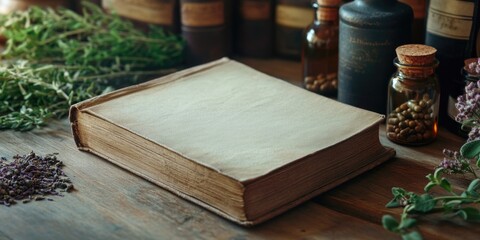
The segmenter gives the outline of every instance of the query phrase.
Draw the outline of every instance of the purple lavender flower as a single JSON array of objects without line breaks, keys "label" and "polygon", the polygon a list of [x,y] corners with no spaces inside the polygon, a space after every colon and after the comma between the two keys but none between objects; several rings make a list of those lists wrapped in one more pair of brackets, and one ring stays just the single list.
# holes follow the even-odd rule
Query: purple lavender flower
[{"label": "purple lavender flower", "polygon": [[480,138],[480,127],[473,127],[469,133],[468,135],[468,139],[467,142],[469,142],[475,140],[479,140]]},{"label": "purple lavender flower", "polygon": [[[456,115],[456,120],[463,123],[469,121],[473,132],[473,128],[480,127],[480,81],[475,82],[471,82],[465,86],[465,94],[458,97],[456,105],[455,105],[459,112],[457,116]],[[475,133],[472,133],[473,136],[476,136]]]},{"label": "purple lavender flower", "polygon": [[459,152],[458,151],[454,151],[447,149],[443,149],[444,158],[438,167],[440,167],[444,169],[445,173],[451,174],[458,173],[464,173],[471,172],[470,165],[470,160],[468,159],[463,158]]},{"label": "purple lavender flower", "polygon": [[472,62],[466,66],[466,69],[469,73],[474,74],[480,74],[480,58],[478,58],[477,61]]}]

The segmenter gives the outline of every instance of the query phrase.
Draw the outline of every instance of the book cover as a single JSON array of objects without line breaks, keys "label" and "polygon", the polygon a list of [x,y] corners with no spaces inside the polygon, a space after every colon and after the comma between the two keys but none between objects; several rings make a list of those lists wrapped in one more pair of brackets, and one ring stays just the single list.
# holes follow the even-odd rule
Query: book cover
[{"label": "book cover", "polygon": [[346,105],[312,93],[228,59],[222,59],[210,63],[181,71],[165,77],[123,89],[76,104],[70,109],[70,119],[75,142],[80,150],[90,152],[108,160],[228,219],[244,225],[253,225],[267,220],[378,165],[392,156],[395,152],[380,145],[377,129],[384,116]]}]

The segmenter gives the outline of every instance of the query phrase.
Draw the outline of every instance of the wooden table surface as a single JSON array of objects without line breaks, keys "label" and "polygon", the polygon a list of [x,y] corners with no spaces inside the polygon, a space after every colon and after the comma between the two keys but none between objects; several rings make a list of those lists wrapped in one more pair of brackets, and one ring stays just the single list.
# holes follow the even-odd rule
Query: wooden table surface
[{"label": "wooden table surface", "polygon": [[[426,183],[425,175],[432,171],[442,158],[442,149],[446,147],[457,150],[464,140],[441,128],[437,141],[429,145],[420,147],[405,147],[389,142],[385,137],[385,130],[381,129],[380,137],[382,144],[395,148],[397,152],[396,157],[384,164],[261,225],[249,228],[239,226],[220,217],[110,163],[90,154],[78,151],[75,146],[67,120],[53,122],[44,128],[25,133],[10,131],[0,132],[0,156],[10,157],[16,154],[25,154],[33,150],[39,154],[43,154],[56,152],[65,164],[64,170],[72,180],[76,190],[62,197],[53,197],[55,201],[41,201],[7,207],[0,205],[0,240],[7,239],[237,239],[385,239],[400,238],[383,229],[380,222],[383,214],[390,213],[398,217],[401,209],[388,209],[383,206],[391,199],[391,187],[398,186],[420,193]],[[480,227],[440,216],[420,218],[420,230],[426,239],[479,239]],[[245,63],[269,74],[296,84],[300,85],[300,63],[282,60],[264,60],[240,59]],[[460,179],[459,184],[466,184]]]}]

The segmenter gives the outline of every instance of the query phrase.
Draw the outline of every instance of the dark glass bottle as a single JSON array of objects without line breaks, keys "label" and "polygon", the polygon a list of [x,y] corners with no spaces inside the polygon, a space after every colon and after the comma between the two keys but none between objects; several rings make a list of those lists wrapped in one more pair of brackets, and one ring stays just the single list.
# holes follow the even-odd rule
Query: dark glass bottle
[{"label": "dark glass bottle", "polygon": [[339,42],[338,100],[345,103],[380,113],[385,113],[386,107],[388,82],[394,70],[391,60],[395,57],[395,48],[409,42],[411,38],[411,25],[413,17],[413,11],[409,6],[396,0],[356,0],[340,7]]},{"label": "dark glass bottle", "polygon": [[448,126],[447,121],[451,119],[447,113],[450,92],[454,89],[461,89],[462,82],[458,81],[459,77],[459,72],[463,65],[463,60],[469,57],[465,55],[465,50],[469,39],[473,21],[472,21],[474,9],[474,0],[429,0],[425,44],[434,47],[438,50],[437,54],[437,58],[442,64],[437,71],[439,78],[441,90],[440,111],[440,124]]},{"label": "dark glass bottle", "polygon": [[480,4],[480,0],[474,0],[474,6],[472,26],[470,31],[469,38],[466,44],[464,56],[465,67],[464,65],[459,72],[457,68],[456,78],[451,79],[448,83],[448,96],[446,110],[447,108],[445,118],[441,123],[449,130],[463,137],[467,137],[468,133],[467,131],[461,129],[461,124],[454,119],[458,113],[458,111],[455,106],[456,102],[458,96],[464,94],[465,85],[472,81],[478,80],[478,77],[468,73],[465,69],[469,63],[476,60],[475,58],[479,57],[478,51],[480,50],[478,45],[480,40],[478,36],[480,24]]},{"label": "dark glass bottle", "polygon": [[338,52],[338,9],[340,4],[340,0],[316,0],[311,4],[315,10],[315,15],[313,23],[306,28],[303,39],[302,50],[303,86],[308,90],[324,95],[336,95],[337,90]]}]

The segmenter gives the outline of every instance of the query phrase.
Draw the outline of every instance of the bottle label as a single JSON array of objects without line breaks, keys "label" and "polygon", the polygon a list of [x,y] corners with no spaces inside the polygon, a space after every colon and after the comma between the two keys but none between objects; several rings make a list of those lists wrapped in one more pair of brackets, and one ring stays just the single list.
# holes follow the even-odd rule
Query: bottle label
[{"label": "bottle label", "polygon": [[162,25],[173,25],[174,2],[170,0],[157,1],[153,0],[102,0],[102,6],[103,8],[111,10],[124,17],[143,22]]},{"label": "bottle label", "polygon": [[451,96],[449,96],[448,101],[447,110],[448,116],[452,119],[456,121],[455,119],[459,112],[455,105],[457,103],[456,99],[455,99]]},{"label": "bottle label", "polygon": [[412,7],[414,14],[414,18],[417,19],[423,19],[425,18],[426,6],[426,0],[399,0],[399,2],[402,2],[407,4]]},{"label": "bottle label", "polygon": [[339,81],[338,96],[339,101],[362,108],[382,113],[386,112],[388,78],[389,79],[395,70],[391,61],[395,58],[395,48],[408,41],[404,32],[407,26],[386,28],[382,29],[368,28],[361,28],[347,24],[341,21],[339,35],[339,54],[338,77]]},{"label": "bottle label", "polygon": [[288,5],[282,4],[278,4],[276,8],[276,23],[279,25],[289,27],[302,29],[306,28],[309,24],[313,22],[314,19],[313,14],[314,14],[312,8],[307,8]]},{"label": "bottle label", "polygon": [[470,2],[455,0],[431,0],[430,3],[427,24],[427,32],[444,37],[454,39],[465,40],[469,39],[470,32],[472,25],[472,19],[474,6],[474,2]]},{"label": "bottle label", "polygon": [[205,27],[218,26],[224,24],[224,6],[223,1],[217,1],[213,2],[193,2],[183,3],[181,6],[181,19],[182,25],[192,27]]},{"label": "bottle label", "polygon": [[325,21],[334,21],[338,19],[338,8],[324,7],[320,7],[317,12],[317,16],[318,20]]},{"label": "bottle label", "polygon": [[250,0],[243,0],[241,4],[241,8],[240,10],[243,18],[249,20],[265,20],[269,19],[271,11],[271,7],[269,1],[269,0],[260,1]]}]

